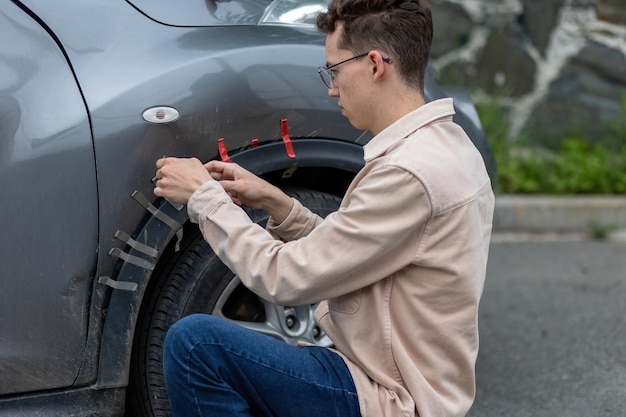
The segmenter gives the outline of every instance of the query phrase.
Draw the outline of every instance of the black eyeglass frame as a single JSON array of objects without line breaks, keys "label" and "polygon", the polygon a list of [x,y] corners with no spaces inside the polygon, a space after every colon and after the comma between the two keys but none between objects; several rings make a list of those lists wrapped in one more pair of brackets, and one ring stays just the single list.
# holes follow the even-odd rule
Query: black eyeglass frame
[{"label": "black eyeglass frame", "polygon": [[[324,84],[326,85],[328,89],[332,89],[332,83],[334,79],[331,69],[336,67],[347,62],[367,56],[371,51],[356,55],[352,57],[339,62],[330,66],[324,67],[318,67],[317,71]],[[382,58],[383,62],[389,64],[393,63],[391,58]],[[326,76],[329,81],[325,78]]]}]

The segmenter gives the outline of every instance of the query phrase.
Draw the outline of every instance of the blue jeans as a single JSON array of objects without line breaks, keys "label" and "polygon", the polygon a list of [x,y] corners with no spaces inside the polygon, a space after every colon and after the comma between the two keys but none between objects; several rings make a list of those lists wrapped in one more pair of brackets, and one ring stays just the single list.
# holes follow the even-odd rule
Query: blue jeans
[{"label": "blue jeans", "polygon": [[164,370],[173,416],[189,416],[234,417],[238,416],[273,417],[361,417],[359,404],[353,380],[343,359],[333,351],[322,347],[296,347],[206,314],[196,314],[184,318],[173,325],[167,333],[164,349]]}]

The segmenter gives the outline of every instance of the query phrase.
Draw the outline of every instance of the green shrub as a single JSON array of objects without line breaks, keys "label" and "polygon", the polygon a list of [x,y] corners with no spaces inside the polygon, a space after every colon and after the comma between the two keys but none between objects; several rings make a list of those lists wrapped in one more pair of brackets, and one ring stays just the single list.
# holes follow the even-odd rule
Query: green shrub
[{"label": "green shrub", "polygon": [[[606,132],[613,140],[614,146],[595,145],[581,136],[570,136],[558,141],[562,144],[558,149],[552,150],[529,145],[522,137],[514,139],[507,138],[508,123],[506,115],[493,103],[477,107],[498,167],[497,192],[512,194],[528,193],[541,194],[626,194],[626,129],[623,120],[610,125]],[[611,143],[607,139],[597,143]]]}]

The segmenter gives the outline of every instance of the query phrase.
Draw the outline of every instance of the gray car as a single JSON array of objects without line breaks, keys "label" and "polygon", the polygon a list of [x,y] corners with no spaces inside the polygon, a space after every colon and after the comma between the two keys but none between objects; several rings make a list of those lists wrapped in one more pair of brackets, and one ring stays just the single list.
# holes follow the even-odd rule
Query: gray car
[{"label": "gray car", "polygon": [[[166,155],[231,160],[272,181],[324,216],[335,208],[352,177],[363,164],[362,147],[372,136],[351,127],[315,72],[324,62],[324,39],[311,24],[315,14],[325,7],[324,0],[191,0],[183,2],[160,0],[11,0],[0,3],[0,258],[0,416],[120,416],[169,416],[167,397],[161,369],[161,345],[168,326],[191,312],[208,312],[292,344],[304,340],[322,345],[333,343],[312,323],[312,306],[276,306],[250,293],[218,259],[188,220],[186,210],[152,195],[156,159]],[[492,178],[496,168],[471,101],[462,90],[439,87],[431,70],[426,85],[427,99],[454,96],[458,119],[482,153]],[[264,213],[248,211],[262,225]]]}]

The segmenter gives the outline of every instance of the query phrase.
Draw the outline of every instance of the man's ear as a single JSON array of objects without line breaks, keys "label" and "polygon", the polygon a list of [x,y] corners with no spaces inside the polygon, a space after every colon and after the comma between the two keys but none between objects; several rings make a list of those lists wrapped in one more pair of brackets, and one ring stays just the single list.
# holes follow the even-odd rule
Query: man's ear
[{"label": "man's ear", "polygon": [[373,50],[368,53],[368,58],[370,62],[372,74],[375,80],[381,78],[385,71],[385,67],[383,58],[381,54],[377,50]]}]

